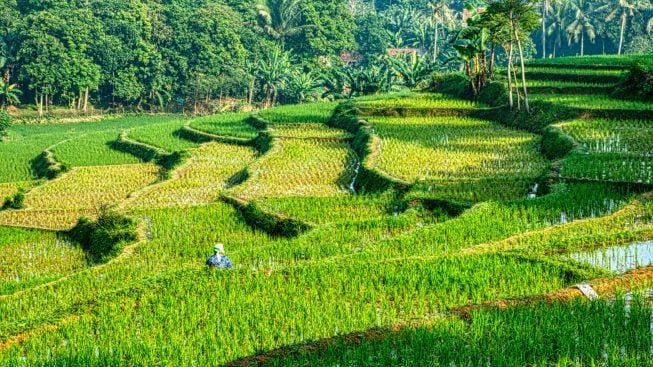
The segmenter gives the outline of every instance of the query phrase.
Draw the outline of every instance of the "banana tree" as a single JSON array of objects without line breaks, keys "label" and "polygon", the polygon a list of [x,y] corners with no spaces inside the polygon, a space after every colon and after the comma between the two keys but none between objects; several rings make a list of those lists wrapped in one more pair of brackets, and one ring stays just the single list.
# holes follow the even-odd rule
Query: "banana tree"
[{"label": "banana tree", "polygon": [[490,34],[487,28],[477,26],[472,23],[468,23],[468,26],[459,31],[453,41],[453,48],[457,51],[458,55],[457,60],[463,63],[466,75],[472,79],[471,85],[474,93],[476,95],[487,82],[489,77],[487,58],[488,42]]},{"label": "banana tree", "polygon": [[412,54],[401,57],[391,58],[392,67],[396,73],[400,75],[407,87],[414,88],[421,82],[426,79],[432,70],[432,66],[428,61],[426,55],[419,57],[416,52]]},{"label": "banana tree", "polygon": [[18,87],[16,84],[11,84],[7,83],[0,79],[0,97],[2,101],[2,106],[4,110],[9,106],[16,105],[20,103],[20,96],[22,95],[22,91]]}]

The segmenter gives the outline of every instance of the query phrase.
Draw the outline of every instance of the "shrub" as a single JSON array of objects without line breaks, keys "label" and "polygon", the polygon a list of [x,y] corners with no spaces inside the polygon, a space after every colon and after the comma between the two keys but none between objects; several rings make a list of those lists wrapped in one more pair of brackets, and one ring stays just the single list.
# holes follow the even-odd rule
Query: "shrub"
[{"label": "shrub", "polygon": [[117,255],[122,249],[124,244],[137,240],[137,226],[135,221],[121,214],[103,208],[96,222],[86,218],[80,218],[76,226],[68,233],[71,240],[78,242],[86,253],[92,263],[102,263]]},{"label": "shrub", "polygon": [[470,99],[473,98],[473,93],[470,87],[470,79],[463,74],[459,73],[434,73],[431,75],[430,88],[431,91],[441,93],[455,97],[466,99]]},{"label": "shrub", "polygon": [[5,137],[7,136],[7,130],[11,125],[11,117],[6,111],[2,110],[0,110],[0,141]]},{"label": "shrub", "polygon": [[630,68],[628,73],[613,94],[613,97],[626,99],[647,100],[653,100],[653,66],[647,64],[643,62],[635,62]]},{"label": "shrub", "polygon": [[548,159],[553,160],[561,159],[568,155],[575,148],[575,143],[572,138],[571,138],[563,132],[555,128],[549,127],[544,130],[542,141],[542,154],[546,156]]},{"label": "shrub", "polygon": [[477,101],[488,105],[492,107],[498,107],[508,105],[509,102],[508,97],[507,85],[505,83],[497,81],[492,81],[482,88],[476,98]]},{"label": "shrub", "polygon": [[2,210],[13,209],[23,209],[24,207],[25,193],[24,189],[20,188],[17,193],[12,196],[6,198],[4,203],[2,207]]}]

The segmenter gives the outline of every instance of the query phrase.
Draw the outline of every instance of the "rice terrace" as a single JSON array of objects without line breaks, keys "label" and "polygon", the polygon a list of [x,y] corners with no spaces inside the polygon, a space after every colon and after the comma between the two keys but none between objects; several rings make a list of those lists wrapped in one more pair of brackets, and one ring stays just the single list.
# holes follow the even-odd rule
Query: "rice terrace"
[{"label": "rice terrace", "polygon": [[287,0],[53,1],[0,0],[0,366],[653,366],[653,2],[649,0]]}]

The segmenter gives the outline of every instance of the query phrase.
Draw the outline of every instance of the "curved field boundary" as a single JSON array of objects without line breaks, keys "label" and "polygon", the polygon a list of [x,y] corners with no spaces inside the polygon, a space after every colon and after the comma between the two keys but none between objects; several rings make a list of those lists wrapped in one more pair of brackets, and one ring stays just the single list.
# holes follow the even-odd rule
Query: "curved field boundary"
[{"label": "curved field boundary", "polygon": [[151,162],[159,159],[160,157],[171,154],[171,153],[161,148],[131,139],[129,136],[129,131],[123,131],[119,136],[117,140],[111,143],[111,147],[116,150],[130,154],[141,159],[145,162]]},{"label": "curved field boundary", "polygon": [[372,125],[359,117],[359,107],[351,102],[345,102],[337,107],[327,125],[349,131],[355,135],[352,143],[352,147],[359,157],[361,164],[360,171],[356,181],[352,183],[352,187],[357,187],[361,191],[367,191],[384,190],[390,188],[394,188],[400,191],[407,191],[413,184],[391,176],[377,168],[377,163],[381,154],[381,138],[376,134]]},{"label": "curved field boundary", "polygon": [[[235,367],[265,366],[275,359],[282,358],[294,355],[322,353],[334,345],[343,344],[354,346],[366,341],[382,340],[405,329],[413,327],[427,326],[446,318],[456,317],[463,320],[468,319],[473,312],[490,309],[504,309],[545,303],[568,302],[585,297],[581,291],[574,286],[551,293],[521,298],[498,300],[476,305],[465,306],[451,309],[441,314],[429,315],[420,318],[407,320],[384,328],[378,328],[322,339],[304,344],[288,346],[262,353],[258,355],[243,358],[226,364],[226,366]],[[653,282],[653,266],[641,269],[635,270],[617,277],[595,279],[588,283],[603,297],[611,297],[623,291],[629,291],[635,288],[637,284]]]},{"label": "curved field boundary", "polygon": [[39,155],[31,161],[32,170],[38,178],[44,178],[50,180],[54,179],[66,172],[71,168],[66,164],[57,160],[52,149],[71,140],[70,138],[59,142],[47,148]]},{"label": "curved field boundary", "polygon": [[638,198],[622,208],[608,216],[576,220],[566,224],[560,224],[544,228],[539,230],[522,233],[498,241],[476,245],[472,247],[461,249],[458,254],[461,255],[468,255],[499,252],[513,250],[520,246],[519,241],[524,238],[540,236],[547,233],[552,232],[561,228],[572,226],[580,226],[587,224],[591,227],[599,223],[604,226],[608,225],[611,220],[622,216],[633,215],[638,215],[637,208],[644,202],[653,199],[653,193],[648,193],[642,195]]},{"label": "curved field boundary", "polygon": [[538,94],[602,94],[609,94],[615,90],[616,84],[608,86],[576,87],[556,87],[552,86],[548,87],[529,87],[528,89],[529,93]]},{"label": "curved field boundary", "polygon": [[169,179],[171,171],[185,162],[188,156],[181,152],[169,152],[164,149],[158,147],[134,140],[129,137],[129,131],[123,131],[119,136],[117,140],[111,143],[111,148],[115,150],[130,154],[146,162],[154,162],[161,167],[161,180]]},{"label": "curved field boundary", "polygon": [[253,139],[249,139],[227,136],[213,134],[196,129],[191,126],[191,121],[187,122],[182,128],[175,133],[177,137],[200,144],[210,142],[217,142],[227,144],[245,146],[250,146],[256,149],[261,155],[266,153],[270,149],[271,137],[267,128],[267,124],[258,123],[257,121],[262,120],[254,114],[247,122],[259,130],[259,135]]},{"label": "curved field boundary", "polygon": [[235,137],[218,135],[213,134],[196,129],[190,126],[190,122],[187,122],[181,129],[176,132],[176,135],[181,138],[194,142],[198,143],[217,142],[228,144],[233,144],[238,145],[249,146],[253,145],[256,138],[252,139],[247,139]]},{"label": "curved field boundary", "polygon": [[[560,68],[549,71],[527,71],[526,73],[527,79],[534,80],[551,80],[568,81],[590,83],[606,83],[617,84],[621,81],[622,75],[607,75],[586,73],[588,74],[574,73],[573,70],[583,70],[581,69],[575,69],[569,68],[563,69]],[[567,71],[573,71],[571,72],[565,72]]]},{"label": "curved field boundary", "polygon": [[476,109],[468,108],[433,108],[411,107],[372,107],[363,105],[358,105],[358,114],[363,117],[372,116],[395,117],[472,117],[475,113]]},{"label": "curved field boundary", "polygon": [[616,71],[625,70],[629,67],[626,65],[602,64],[582,64],[582,68],[578,68],[578,64],[553,63],[547,60],[532,60],[526,63],[526,67],[540,67],[544,68],[558,69],[595,70],[612,70]]},{"label": "curved field boundary", "polygon": [[119,255],[104,263],[91,267],[68,274],[58,279],[32,287],[15,292],[10,294],[0,295],[0,301],[8,298],[15,297],[52,286],[65,281],[80,274],[91,272],[97,272],[110,265],[113,264],[134,253],[135,249],[142,244],[148,241],[146,230],[144,223],[140,221],[137,231],[136,231],[138,238],[135,242],[124,247]]},{"label": "curved field boundary", "polygon": [[295,140],[312,141],[328,143],[335,143],[350,142],[355,138],[351,137],[298,137],[283,135],[273,135],[274,138],[284,140]]},{"label": "curved field boundary", "polygon": [[274,236],[286,237],[290,238],[299,236],[303,233],[313,229],[314,225],[276,213],[269,212],[261,208],[253,202],[249,202],[226,194],[222,194],[220,199],[224,202],[231,205],[238,210],[247,224],[252,227],[260,230]]}]

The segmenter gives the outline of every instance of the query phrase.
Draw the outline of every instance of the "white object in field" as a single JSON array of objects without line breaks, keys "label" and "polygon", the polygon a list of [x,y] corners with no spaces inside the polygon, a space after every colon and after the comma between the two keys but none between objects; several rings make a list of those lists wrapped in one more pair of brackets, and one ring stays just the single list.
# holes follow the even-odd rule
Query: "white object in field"
[{"label": "white object in field", "polygon": [[599,297],[596,291],[588,284],[580,284],[575,286],[578,289],[589,299],[591,300],[595,300],[599,298]]}]

